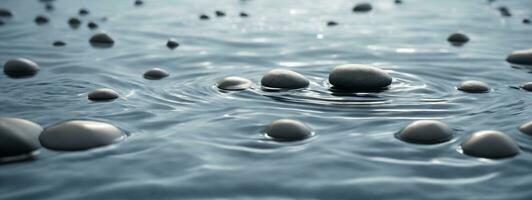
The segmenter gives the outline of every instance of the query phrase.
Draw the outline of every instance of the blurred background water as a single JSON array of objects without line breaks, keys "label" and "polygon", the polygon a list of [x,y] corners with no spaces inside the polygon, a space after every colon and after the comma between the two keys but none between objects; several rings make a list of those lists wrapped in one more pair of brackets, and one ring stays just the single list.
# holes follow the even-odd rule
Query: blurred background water
[{"label": "blurred background water", "polygon": [[[516,127],[532,118],[532,94],[516,87],[532,80],[531,67],[511,67],[504,59],[513,50],[530,48],[532,43],[532,26],[521,23],[522,18],[531,16],[532,0],[508,0],[490,4],[482,0],[406,0],[398,6],[391,0],[370,1],[375,9],[364,15],[350,11],[357,1],[337,0],[241,0],[172,0],[146,1],[143,6],[135,7],[130,0],[53,1],[54,11],[46,11],[42,3],[35,0],[1,0],[0,7],[11,9],[15,16],[0,27],[0,63],[16,57],[27,57],[37,62],[42,69],[35,77],[23,79],[12,79],[0,74],[0,115],[29,119],[45,126],[64,120],[78,118],[108,121],[130,132],[131,136],[122,142],[111,146],[79,152],[60,152],[42,149],[36,161],[0,165],[0,199],[175,199],[198,198],[251,199],[532,199],[532,137],[520,134]],[[348,63],[370,64],[384,69],[395,78],[389,91],[347,96],[335,96],[329,90],[328,73],[335,66]],[[486,129],[502,130],[518,141],[523,152],[517,157],[499,160],[480,159],[461,154],[458,149],[460,143],[469,133]],[[415,119],[437,119],[448,123],[456,132],[453,141],[437,145],[413,145],[397,140],[393,134]],[[314,129],[316,136],[300,142],[281,143],[268,140],[261,133],[267,124],[281,117],[301,120]],[[305,75],[312,83],[307,89],[284,92],[267,92],[260,90],[260,75],[273,68],[287,68]],[[252,89],[239,92],[221,92],[215,88],[216,81],[226,76],[239,76],[251,79],[255,84]],[[114,47],[105,49],[91,47],[87,39],[96,31],[86,28],[87,21],[94,21],[115,39]],[[494,88],[489,94],[468,94],[454,89],[460,81],[469,79],[482,80]],[[113,102],[95,103],[86,99],[87,92],[100,87],[114,88],[122,96]],[[171,77],[157,81],[142,79],[142,72],[154,66],[171,72]],[[468,34],[472,41],[461,47],[452,46],[446,40],[448,35],[456,31]],[[79,8],[87,8],[91,14],[81,17],[83,24],[77,29],[69,28],[67,18],[77,15]],[[38,26],[32,21],[39,13],[50,17],[50,24]],[[503,18],[495,8],[501,5],[509,6],[513,17]],[[164,44],[172,36],[182,45],[174,50],[168,49]],[[52,47],[54,40],[66,41],[66,47]],[[227,16],[218,18],[214,14],[215,9],[225,11]],[[210,15],[210,21],[198,20],[200,14]],[[338,21],[338,26],[326,27],[328,20]],[[248,18],[238,17],[240,11],[250,14]]]}]

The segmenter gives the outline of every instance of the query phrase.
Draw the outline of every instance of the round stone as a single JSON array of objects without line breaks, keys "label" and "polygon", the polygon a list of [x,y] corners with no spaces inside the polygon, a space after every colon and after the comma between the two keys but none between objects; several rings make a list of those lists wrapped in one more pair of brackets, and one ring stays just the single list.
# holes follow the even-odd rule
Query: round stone
[{"label": "round stone", "polygon": [[532,121],[530,121],[520,126],[519,129],[521,132],[526,134],[532,136]]},{"label": "round stone", "polygon": [[235,90],[233,91],[239,90],[243,90],[247,89],[251,87],[252,83],[250,80],[241,77],[231,76],[230,77],[226,77],[223,79],[217,82],[217,86],[219,89],[226,90]]},{"label": "round stone", "polygon": [[453,130],[444,123],[436,120],[419,120],[411,123],[401,130],[396,136],[401,140],[409,143],[422,144],[434,144],[446,142],[452,139],[453,135]]},{"label": "round stone", "polygon": [[94,21],[93,23],[92,21],[88,23],[87,26],[87,27],[91,29],[95,29],[99,27],[98,26]]},{"label": "round stone", "polygon": [[41,126],[33,122],[24,119],[4,117],[0,117],[0,160],[3,160],[3,158],[19,156],[28,155],[40,148],[39,140],[38,139],[39,135],[43,130]]},{"label": "round stone", "polygon": [[209,18],[210,17],[204,14],[202,14],[202,16],[201,14],[199,18],[202,20],[208,20]]},{"label": "round stone", "polygon": [[68,23],[69,25],[74,26],[78,26],[82,23],[81,22],[78,18],[74,17],[70,17],[72,18],[69,18]]},{"label": "round stone", "polygon": [[450,42],[456,44],[463,44],[468,42],[469,41],[469,37],[467,35],[460,33],[453,33],[446,39]]},{"label": "round stone", "polygon": [[465,92],[472,93],[484,93],[489,92],[490,88],[486,83],[480,81],[472,80],[468,80],[460,83],[457,87],[457,89]]},{"label": "round stone", "polygon": [[100,88],[93,91],[88,94],[88,99],[95,101],[104,101],[113,100],[119,97],[118,93],[111,89],[107,88]]},{"label": "round stone", "polygon": [[48,23],[49,21],[49,20],[46,16],[40,15],[36,17],[34,21],[35,21],[35,23],[39,25]]},{"label": "round stone", "polygon": [[89,11],[87,9],[83,8],[81,8],[78,13],[80,14],[78,15],[85,16],[83,15],[88,15],[89,13]]},{"label": "round stone", "polygon": [[532,82],[528,82],[526,83],[522,86],[521,87],[525,90],[532,92]]},{"label": "round stone", "polygon": [[13,16],[12,12],[8,9],[4,8],[0,8],[0,17],[11,17]]},{"label": "round stone", "polygon": [[241,17],[245,17],[243,18],[248,17],[249,17],[249,14],[245,12],[240,12],[239,16]]},{"label": "round stone", "polygon": [[372,5],[369,3],[358,3],[360,4],[356,4],[353,8],[352,11],[355,12],[368,12],[372,10]]},{"label": "round stone", "polygon": [[51,11],[55,9],[54,8],[53,4],[49,3],[47,3],[45,4],[45,8],[47,11]]},{"label": "round stone", "polygon": [[519,148],[515,141],[512,138],[501,132],[492,130],[486,130],[473,133],[460,145],[464,153],[471,156],[485,158],[490,158],[494,159],[501,158],[513,157],[519,153]]},{"label": "round stone", "polygon": [[65,42],[61,41],[55,41],[53,44],[53,46],[60,47],[60,46],[64,46],[67,44]]},{"label": "round stone", "polygon": [[288,119],[280,119],[271,123],[266,129],[266,135],[271,138],[276,140],[285,141],[291,141],[304,140],[312,135],[312,131],[310,127],[299,121]]},{"label": "round stone", "polygon": [[522,23],[526,24],[530,24],[531,23],[530,19],[526,18],[525,17],[522,21]]},{"label": "round stone", "polygon": [[338,25],[338,23],[334,21],[328,21],[327,24],[327,26],[334,26]]},{"label": "round stone", "polygon": [[141,0],[135,0],[134,4],[137,6],[143,5],[145,3]]},{"label": "round stone", "polygon": [[14,77],[18,77],[31,76],[36,74],[39,70],[39,69],[38,65],[34,62],[28,59],[24,58],[17,58],[7,61],[4,65],[4,73],[9,76]]},{"label": "round stone", "polygon": [[144,78],[152,80],[156,80],[164,78],[170,75],[169,74],[167,71],[166,71],[162,69],[158,68],[154,68],[145,72],[143,76],[144,76]]},{"label": "round stone", "polygon": [[392,77],[388,73],[381,69],[372,66],[359,64],[348,64],[346,65],[341,65],[336,67],[330,72],[329,77],[329,81],[335,89],[348,90],[352,90],[373,91],[386,89],[392,82]]},{"label": "round stone", "polygon": [[282,69],[273,69],[268,72],[262,77],[261,81],[261,85],[269,88],[288,89],[293,89],[304,88],[309,85],[309,81],[302,75],[296,72],[290,70]]},{"label": "round stone", "polygon": [[118,142],[126,137],[126,132],[111,124],[103,122],[88,120],[68,120],[48,127],[43,131],[39,138],[42,145],[48,149],[66,151],[74,151],[85,150],[98,147],[106,146]]},{"label": "round stone", "polygon": [[215,15],[218,17],[222,17],[226,16],[225,12],[217,10],[216,12],[215,10]]},{"label": "round stone", "polygon": [[103,44],[113,44],[114,42],[114,40],[106,33],[102,32],[94,34],[90,39],[91,44],[92,43]]},{"label": "round stone", "polygon": [[519,50],[512,52],[506,59],[506,61],[512,63],[517,64],[528,65],[532,65],[532,47],[531,49]]},{"label": "round stone", "polygon": [[173,38],[172,38],[168,40],[166,45],[167,45],[168,48],[173,49],[177,48],[179,45],[179,43]]}]

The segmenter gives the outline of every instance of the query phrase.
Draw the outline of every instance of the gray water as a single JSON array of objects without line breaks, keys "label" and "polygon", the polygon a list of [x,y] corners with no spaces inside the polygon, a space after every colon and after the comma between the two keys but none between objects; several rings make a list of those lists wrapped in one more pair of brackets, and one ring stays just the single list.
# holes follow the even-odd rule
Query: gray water
[{"label": "gray water", "polygon": [[[112,146],[77,152],[61,152],[42,149],[36,161],[0,165],[0,199],[50,199],[185,199],[189,198],[260,199],[532,199],[532,137],[519,133],[516,127],[531,119],[532,93],[517,88],[524,82],[532,81],[532,67],[513,67],[504,60],[511,51],[532,47],[532,26],[521,23],[522,18],[531,16],[532,0],[509,0],[490,4],[482,0],[407,0],[401,5],[394,5],[392,0],[371,1],[375,9],[364,15],[350,12],[356,1],[338,0],[251,0],[247,1],[183,0],[145,1],[145,6],[135,7],[130,0],[90,0],[80,1],[56,0],[54,12],[45,11],[43,4],[35,0],[1,0],[0,7],[10,8],[15,16],[0,27],[0,63],[16,57],[28,57],[40,65],[41,71],[32,78],[14,79],[0,74],[0,115],[29,119],[45,126],[69,119],[93,119],[111,122],[132,134],[125,140]],[[382,68],[395,77],[391,88],[385,92],[338,96],[329,91],[328,74],[332,67],[347,63],[368,64]],[[493,160],[470,157],[459,152],[459,144],[472,132],[488,129],[501,130],[519,142],[522,152],[514,158]],[[447,123],[456,131],[452,141],[436,145],[419,145],[404,143],[393,135],[407,124],[418,119],[437,119]],[[302,120],[315,131],[315,137],[299,142],[274,142],[261,134],[267,124],[281,117]],[[260,76],[272,68],[287,68],[305,75],[312,82],[308,89],[281,92],[267,92],[260,89]],[[252,89],[238,92],[222,92],[215,87],[216,81],[226,76],[247,77],[255,83]],[[95,32],[85,26],[91,19],[116,40],[113,48],[92,48],[87,39]],[[461,80],[483,80],[493,88],[489,93],[471,94],[457,91],[455,87]],[[120,98],[111,102],[97,103],[87,100],[87,92],[100,87],[112,88],[121,94]],[[153,66],[170,71],[171,77],[157,81],[142,79],[142,73]],[[462,47],[451,46],[445,38],[457,30],[467,34],[472,40]],[[81,18],[84,23],[77,29],[70,28],[66,21],[82,7],[89,9],[91,14]],[[32,21],[37,14],[46,14],[52,21],[47,25],[38,26]],[[514,16],[502,18],[495,8],[500,5],[508,5]],[[182,45],[173,51],[164,44],[172,36]],[[55,48],[51,44],[56,40],[64,40],[68,46]],[[226,11],[227,17],[219,18],[214,16],[214,10]],[[202,12],[212,17],[207,22],[197,19]],[[336,20],[339,26],[326,27],[328,20]],[[240,10],[249,13],[249,18],[238,17]]]}]

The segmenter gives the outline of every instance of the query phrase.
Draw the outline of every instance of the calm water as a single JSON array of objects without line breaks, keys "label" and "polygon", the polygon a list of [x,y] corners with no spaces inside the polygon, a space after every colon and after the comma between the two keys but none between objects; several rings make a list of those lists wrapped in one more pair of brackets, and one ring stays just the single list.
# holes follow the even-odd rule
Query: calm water
[{"label": "calm water", "polygon": [[[497,3],[490,5],[482,0],[406,0],[404,5],[394,5],[391,0],[373,1],[374,10],[367,14],[351,13],[354,2],[345,0],[261,0],[249,1],[181,0],[147,1],[143,7],[134,7],[131,0],[55,1],[55,11],[49,12],[36,0],[1,0],[0,7],[10,8],[16,16],[0,28],[0,63],[15,57],[28,57],[40,64],[41,71],[30,79],[12,79],[0,73],[0,115],[30,119],[45,126],[64,120],[76,118],[104,120],[118,125],[132,134],[128,139],[115,145],[81,152],[59,152],[42,149],[36,161],[4,165],[0,165],[0,199],[182,199],[189,198],[274,199],[526,199],[532,198],[532,137],[520,134],[516,127],[532,118],[532,93],[514,88],[525,82],[532,81],[532,67],[511,67],[504,59],[512,50],[530,48],[532,43],[532,26],[521,24],[522,18],[531,16],[532,0],[510,0],[502,2],[515,14],[510,18],[502,18],[495,8]],[[329,90],[328,73],[335,66],[347,63],[370,64],[384,69],[395,78],[390,90],[380,93],[334,97]],[[495,160],[480,159],[460,154],[458,146],[468,134],[482,129],[496,129],[511,135],[522,148],[521,154],[511,159]],[[438,145],[413,145],[397,140],[393,134],[415,119],[440,119],[456,130],[455,140]],[[293,118],[307,123],[317,133],[312,139],[291,143],[280,143],[267,140],[261,133],[267,124],[279,118]],[[307,76],[312,82],[308,89],[277,93],[259,90],[261,74],[278,67],[291,69]],[[93,32],[85,26],[88,20],[94,20],[115,39],[115,46],[107,49],[92,48],[87,40]],[[233,75],[249,78],[256,83],[252,89],[239,92],[219,92],[214,85],[218,79]],[[457,91],[454,86],[466,79],[485,80],[494,90],[485,94],[469,94]],[[87,92],[99,87],[110,87],[122,95],[114,102],[96,103],[87,100]],[[158,81],[144,80],[141,73],[152,67],[159,67],[171,72],[171,77]],[[81,18],[85,23],[78,29],[71,29],[65,21],[82,7],[88,8],[92,14]],[[456,30],[468,34],[472,40],[463,47],[450,46],[446,40],[448,35]],[[36,26],[32,19],[39,14],[50,16],[51,24]],[[170,51],[164,44],[173,36],[182,46]],[[213,10],[224,10],[228,15],[222,18],[215,18]],[[68,46],[55,48],[51,44],[56,40],[64,40]],[[210,15],[212,20],[202,22],[197,17],[203,13]],[[327,20],[339,21],[337,27],[325,27]],[[249,12],[250,18],[239,18],[239,11]]]}]

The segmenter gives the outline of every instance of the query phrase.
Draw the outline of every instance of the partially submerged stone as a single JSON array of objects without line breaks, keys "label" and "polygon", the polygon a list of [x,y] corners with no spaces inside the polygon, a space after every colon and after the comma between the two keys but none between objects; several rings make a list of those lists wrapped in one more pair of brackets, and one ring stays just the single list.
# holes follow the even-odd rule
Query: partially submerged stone
[{"label": "partially submerged stone", "polygon": [[532,120],[520,126],[519,129],[522,133],[532,136]]},{"label": "partially submerged stone", "polygon": [[147,79],[154,80],[158,80],[166,77],[169,76],[169,73],[166,71],[162,69],[158,68],[152,68],[144,73],[143,77]]},{"label": "partially submerged stone", "polygon": [[85,8],[81,8],[78,13],[79,15],[84,16],[89,14],[89,11]]},{"label": "partially submerged stone", "polygon": [[33,122],[24,119],[5,117],[0,117],[0,162],[5,161],[11,161],[20,159],[24,159],[40,148],[39,140],[38,139],[39,135],[43,130],[41,126]]},{"label": "partially submerged stone", "polygon": [[40,25],[45,24],[46,24],[50,21],[49,20],[46,16],[42,15],[38,15],[34,20],[36,24]]},{"label": "partially submerged stone", "polygon": [[485,93],[490,91],[490,87],[485,83],[480,81],[474,80],[468,80],[460,83],[457,87],[457,89],[465,92],[472,93]]},{"label": "partially submerged stone", "polygon": [[241,77],[231,76],[230,77],[226,77],[223,79],[217,82],[217,86],[219,89],[226,90],[243,90],[247,89],[251,87],[252,83],[250,80]]},{"label": "partially submerged stone", "polygon": [[55,41],[53,44],[53,46],[59,47],[67,45],[66,44],[66,43],[62,41]]},{"label": "partially submerged stone", "polygon": [[290,70],[284,69],[273,69],[264,74],[261,80],[261,85],[268,88],[283,89],[295,89],[304,88],[309,85],[309,81],[302,75],[296,72]]},{"label": "partially submerged stone", "polygon": [[532,65],[532,48],[530,49],[518,50],[511,53],[506,59],[507,62],[515,64],[530,65]]},{"label": "partially submerged stone", "polygon": [[92,21],[88,23],[87,26],[87,27],[91,29],[95,29],[99,27],[98,26],[94,21],[93,23]]},{"label": "partially submerged stone", "polygon": [[216,9],[215,14],[217,17],[222,17],[226,16],[225,12],[218,10],[217,11]]},{"label": "partially submerged stone", "polygon": [[303,123],[302,122],[290,119],[281,119],[273,122],[266,128],[266,135],[271,138],[276,140],[283,141],[294,141],[303,140],[312,136],[312,129]]},{"label": "partially submerged stone", "polygon": [[370,3],[359,3],[355,5],[352,10],[354,12],[367,12],[371,11],[373,7],[372,6]]},{"label": "partially submerged stone", "polygon": [[99,47],[106,48],[110,47],[114,45],[114,41],[107,33],[103,32],[101,32],[94,34],[89,40],[92,46],[95,47]]},{"label": "partially submerged stone", "polygon": [[11,11],[9,9],[5,8],[0,8],[0,17],[12,17],[13,15]]},{"label": "partially submerged stone", "polygon": [[532,92],[532,82],[528,82],[523,85],[520,87],[523,88],[525,90]]},{"label": "partially submerged stone", "polygon": [[167,47],[171,49],[175,49],[175,48],[179,47],[179,43],[173,38],[172,38],[168,40],[166,46],[167,44]]},{"label": "partially submerged stone", "polygon": [[341,65],[334,68],[331,71],[329,75],[329,82],[333,85],[334,89],[346,90],[363,91],[376,91],[386,89],[392,82],[392,77],[388,73],[383,70],[373,66],[358,64],[348,64],[344,65]]},{"label": "partially submerged stone", "polygon": [[452,33],[447,39],[448,41],[454,45],[461,45],[466,43],[470,40],[468,36],[462,33]]},{"label": "partially submerged stone", "polygon": [[119,128],[111,124],[104,122],[88,120],[69,120],[48,127],[43,131],[39,138],[40,141],[43,147],[54,150],[67,151],[77,151],[110,145],[122,140],[127,136],[125,132]]},{"label": "partially submerged stone", "polygon": [[88,94],[88,99],[95,101],[106,101],[113,100],[119,97],[119,94],[113,90],[108,88],[100,88],[93,91]]},{"label": "partially submerged stone", "polygon": [[512,138],[505,134],[501,132],[492,130],[487,130],[474,133],[465,140],[461,145],[464,154],[476,157],[496,159],[512,157],[519,154],[519,148],[516,142]]},{"label": "partially submerged stone", "polygon": [[199,18],[201,19],[199,20],[209,20],[210,17],[204,14],[203,14],[202,15],[201,14]]},{"label": "partially submerged stone", "polygon": [[327,26],[334,26],[338,25],[338,23],[334,21],[328,21],[327,24]]},{"label": "partially submerged stone", "polygon": [[39,70],[39,69],[38,65],[34,62],[28,59],[24,58],[17,58],[9,60],[4,64],[4,73],[7,75],[11,77],[22,77],[35,75]]},{"label": "partially submerged stone", "polygon": [[439,121],[433,120],[418,120],[411,123],[401,130],[396,136],[401,140],[409,143],[422,144],[434,144],[446,142],[453,138],[453,130],[444,123]]}]

